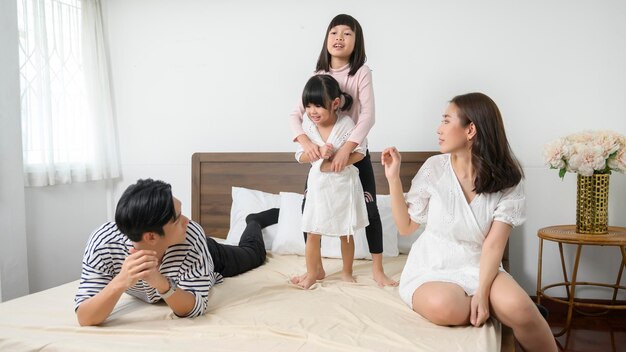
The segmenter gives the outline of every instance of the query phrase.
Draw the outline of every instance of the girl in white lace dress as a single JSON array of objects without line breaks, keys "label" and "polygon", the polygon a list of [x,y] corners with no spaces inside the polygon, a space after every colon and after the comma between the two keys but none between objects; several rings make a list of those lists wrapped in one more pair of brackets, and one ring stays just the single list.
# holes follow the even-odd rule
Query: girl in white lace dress
[{"label": "girl in white lace dress", "polygon": [[367,147],[365,141],[350,154],[347,167],[338,172],[331,171],[331,162],[334,152],[344,144],[354,129],[354,123],[350,117],[339,114],[341,110],[348,110],[352,102],[351,96],[341,91],[336,80],[331,75],[318,75],[311,77],[305,86],[302,97],[303,105],[306,109],[306,115],[303,119],[302,127],[309,139],[319,146],[323,158],[312,162],[301,146],[296,153],[296,159],[302,163],[311,162],[311,168],[309,172],[303,212],[302,230],[308,234],[305,249],[307,273],[291,280],[296,284],[307,289],[319,279],[323,279],[325,275],[321,261],[320,244],[322,235],[340,237],[343,263],[342,280],[353,282],[352,267],[354,256],[354,241],[350,239],[359,229],[363,229],[369,224],[363,191],[357,168],[352,165],[364,158]]},{"label": "girl in white lace dress", "polygon": [[395,148],[386,148],[382,155],[382,161],[389,184],[394,218],[401,234],[411,234],[422,224],[427,224],[424,232],[413,244],[400,280],[399,296],[415,311],[437,325],[468,325],[481,326],[492,315],[502,323],[511,327],[517,340],[526,351],[556,351],[556,345],[549,326],[527,294],[501,266],[502,256],[512,228],[524,222],[525,197],[522,180],[522,169],[510,150],[499,109],[489,97],[480,93],[469,93],[452,99],[437,130],[441,154],[428,159],[413,180],[405,199],[399,177],[400,155]]}]

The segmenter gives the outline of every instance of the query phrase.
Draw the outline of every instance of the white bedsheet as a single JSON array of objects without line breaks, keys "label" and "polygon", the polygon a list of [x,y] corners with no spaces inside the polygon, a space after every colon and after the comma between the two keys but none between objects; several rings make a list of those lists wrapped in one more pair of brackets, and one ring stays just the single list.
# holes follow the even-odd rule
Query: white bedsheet
[{"label": "white bedsheet", "polygon": [[[378,288],[371,277],[371,261],[355,261],[354,270],[357,283],[343,283],[338,276],[342,262],[338,259],[323,259],[328,277],[307,292],[288,283],[288,278],[305,270],[304,257],[268,254],[268,262],[261,267],[234,278],[228,278],[210,291],[209,310],[205,316],[193,319],[176,318],[164,303],[149,305],[125,294],[107,321],[99,327],[79,327],[73,309],[73,302],[77,281],[0,304],[0,351],[7,351],[295,351],[500,351],[500,324],[490,321],[482,327],[442,327],[434,325],[413,312],[401,301],[396,288]],[[395,258],[385,258],[385,269],[394,279],[398,279],[407,256],[403,255]]]}]

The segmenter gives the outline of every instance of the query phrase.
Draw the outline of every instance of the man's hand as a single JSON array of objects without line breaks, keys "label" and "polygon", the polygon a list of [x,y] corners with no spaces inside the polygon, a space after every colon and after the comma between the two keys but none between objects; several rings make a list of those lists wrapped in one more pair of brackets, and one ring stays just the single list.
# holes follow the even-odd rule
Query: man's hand
[{"label": "man's hand", "polygon": [[147,250],[138,250],[132,247],[130,251],[131,254],[125,259],[120,272],[115,278],[120,283],[127,289],[134,285],[140,280],[144,280],[149,283],[150,279],[155,280],[156,275],[160,275],[158,268],[158,261],[155,251]]},{"label": "man's hand", "polygon": [[124,260],[120,273],[113,278],[103,289],[90,298],[84,301],[78,308],[76,312],[80,326],[86,326],[97,325],[105,321],[114,308],[123,293],[132,286],[139,280],[148,280],[156,275],[160,275],[158,271],[158,260],[156,256],[156,252],[149,250],[138,250],[131,248],[129,256]]}]

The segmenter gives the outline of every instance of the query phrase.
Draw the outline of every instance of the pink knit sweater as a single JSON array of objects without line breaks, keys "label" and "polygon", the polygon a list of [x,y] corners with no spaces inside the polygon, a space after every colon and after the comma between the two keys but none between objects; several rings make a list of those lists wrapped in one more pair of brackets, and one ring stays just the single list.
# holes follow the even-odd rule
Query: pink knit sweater
[{"label": "pink knit sweater", "polygon": [[[361,144],[375,123],[375,107],[371,71],[369,67],[364,65],[352,76],[347,75],[351,67],[347,65],[338,69],[330,69],[330,72],[316,72],[316,74],[329,74],[337,80],[342,91],[351,95],[353,99],[353,103],[351,109],[341,113],[351,117],[355,124],[355,128],[348,140],[357,144]],[[290,124],[294,134],[293,138],[295,140],[299,135],[304,134],[302,127],[302,118],[306,111],[300,98],[290,116]]]}]

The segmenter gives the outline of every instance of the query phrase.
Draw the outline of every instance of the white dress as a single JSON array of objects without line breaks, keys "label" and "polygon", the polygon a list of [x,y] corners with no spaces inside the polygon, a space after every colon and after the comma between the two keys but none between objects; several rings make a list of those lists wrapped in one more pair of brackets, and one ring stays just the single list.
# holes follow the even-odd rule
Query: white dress
[{"label": "white dress", "polygon": [[[305,207],[303,211],[302,228],[304,232],[337,237],[355,234],[357,230],[364,228],[369,224],[363,191],[359,176],[359,171],[354,165],[347,165],[340,173],[330,172],[322,172],[320,168],[322,160],[312,162],[307,181],[307,190]],[[347,141],[355,125],[348,115],[339,117],[325,143],[315,125],[305,114],[302,125],[303,129],[311,141],[320,146],[328,143],[332,144],[335,152]],[[353,151],[366,154],[366,140],[360,145]],[[297,161],[303,153],[303,149],[299,146],[296,156]]]},{"label": "white dress", "polygon": [[[471,204],[467,203],[461,187],[452,168],[449,154],[444,154],[431,157],[426,161],[412,181],[411,188],[406,197],[410,217],[414,222],[422,224],[427,223],[425,230],[413,244],[401,276],[399,291],[401,297],[411,308],[413,294],[418,287],[427,282],[437,281],[455,283],[462,287],[468,295],[473,295],[478,290],[480,259],[482,245],[494,220],[517,226],[525,222],[525,197],[522,182],[515,186],[498,192],[478,194],[473,198]],[[504,271],[501,265],[500,270]]]}]

